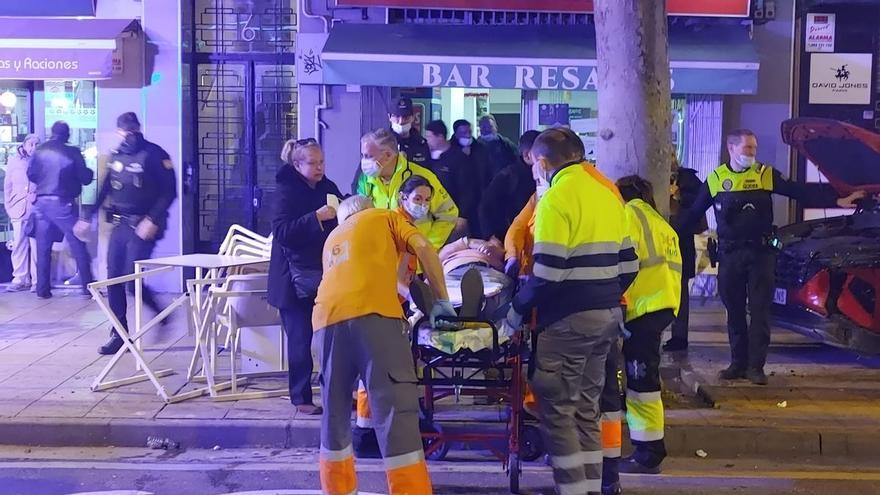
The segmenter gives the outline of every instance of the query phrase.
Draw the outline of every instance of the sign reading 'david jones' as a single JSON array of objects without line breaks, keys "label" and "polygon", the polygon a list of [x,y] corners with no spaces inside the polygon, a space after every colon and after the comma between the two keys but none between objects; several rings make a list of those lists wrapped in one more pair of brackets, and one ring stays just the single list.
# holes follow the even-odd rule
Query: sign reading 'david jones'
[{"label": "sign reading 'david jones'", "polygon": [[31,80],[54,79],[101,79],[110,76],[112,69],[112,53],[106,50],[74,49],[59,50],[27,48],[5,48],[0,50],[0,79],[27,79]]},{"label": "sign reading 'david jones'", "polygon": [[866,105],[871,103],[872,53],[812,53],[810,61],[809,104],[839,104]]}]

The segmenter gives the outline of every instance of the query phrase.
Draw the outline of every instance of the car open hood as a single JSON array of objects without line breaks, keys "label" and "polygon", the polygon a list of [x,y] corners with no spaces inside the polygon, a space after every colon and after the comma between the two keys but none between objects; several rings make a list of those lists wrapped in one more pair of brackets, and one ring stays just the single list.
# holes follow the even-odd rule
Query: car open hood
[{"label": "car open hood", "polygon": [[795,118],[782,123],[782,135],[783,141],[799,151],[804,156],[814,163],[835,189],[841,194],[847,194],[856,190],[863,190],[874,193],[880,192],[880,135],[850,124],[835,120],[818,118]]}]

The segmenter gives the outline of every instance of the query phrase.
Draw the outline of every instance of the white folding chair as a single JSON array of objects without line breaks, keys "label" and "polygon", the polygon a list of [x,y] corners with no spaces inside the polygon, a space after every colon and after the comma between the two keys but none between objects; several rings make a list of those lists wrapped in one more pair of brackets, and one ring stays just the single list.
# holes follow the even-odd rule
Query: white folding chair
[{"label": "white folding chair", "polygon": [[[230,374],[222,378],[224,382],[216,385],[217,378],[214,355],[205,366],[205,373],[209,391],[214,399],[219,401],[253,399],[282,396],[288,393],[288,388],[251,392],[238,392],[238,387],[248,379],[286,374],[286,340],[278,310],[266,303],[268,278],[266,274],[230,275],[224,279],[206,279],[189,282],[193,285],[209,285],[208,294],[213,303],[210,308],[225,308],[224,312],[212,312],[200,323],[204,325],[216,324],[229,329],[231,345],[225,349],[229,352]],[[239,359],[245,359],[246,354],[261,362],[276,363],[273,370],[239,373]],[[258,334],[263,338],[251,339],[260,349],[242,349],[242,331]],[[206,345],[209,353],[215,350],[216,333],[209,333]],[[230,393],[221,395],[218,390],[230,388]],[[277,331],[277,340],[270,337],[273,329]],[[262,352],[267,346],[270,351]]]},{"label": "white folding chair", "polygon": [[[272,236],[262,236],[237,224],[233,224],[229,229],[217,253],[221,255],[261,258],[269,258],[271,253]],[[208,272],[204,279],[220,279],[236,274],[268,271],[268,264],[261,264],[229,270],[213,270]],[[206,297],[196,297],[198,314],[205,314],[211,311],[215,312],[226,313],[228,309],[225,303],[221,309],[208,307],[212,302]],[[212,321],[206,330],[215,334],[219,334],[226,330],[226,335],[223,339],[225,349],[230,346],[230,334],[229,328]],[[198,358],[198,352],[194,351],[191,358],[188,376],[192,378],[204,379],[204,376],[195,377]],[[195,328],[201,328],[199,321],[194,321]],[[207,286],[199,285],[198,290],[204,291]],[[215,348],[212,352],[216,352]]]}]

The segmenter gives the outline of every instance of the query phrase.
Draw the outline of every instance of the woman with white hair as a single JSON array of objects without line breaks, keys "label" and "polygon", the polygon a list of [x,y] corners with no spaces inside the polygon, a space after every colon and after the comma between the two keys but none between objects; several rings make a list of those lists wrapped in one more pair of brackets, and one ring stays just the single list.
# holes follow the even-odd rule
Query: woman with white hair
[{"label": "woman with white hair", "polygon": [[28,160],[39,143],[39,137],[34,134],[29,134],[8,161],[4,183],[4,205],[11,222],[13,230],[13,238],[10,249],[13,268],[13,280],[5,291],[12,292],[28,290],[36,279],[36,243],[35,239],[26,235],[24,231],[24,222],[31,212],[35,196],[35,189],[27,178]]},{"label": "woman with white hair", "polygon": [[311,381],[313,365],[310,349],[313,331],[311,323],[315,297],[322,278],[321,256],[326,238],[337,225],[335,208],[329,204],[328,196],[332,195],[338,198],[342,196],[337,186],[325,176],[324,155],[316,139],[288,140],[280,155],[284,163],[276,176],[277,187],[272,225],[274,235],[270,262],[268,303],[279,309],[283,326],[287,335],[288,366],[290,399],[300,413],[311,415],[321,414],[323,409],[313,404]]}]

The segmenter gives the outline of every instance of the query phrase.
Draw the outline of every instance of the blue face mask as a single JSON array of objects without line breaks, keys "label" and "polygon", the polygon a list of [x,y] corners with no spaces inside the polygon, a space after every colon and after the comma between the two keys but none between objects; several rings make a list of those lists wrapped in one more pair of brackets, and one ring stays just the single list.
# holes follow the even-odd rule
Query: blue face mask
[{"label": "blue face mask", "polygon": [[428,215],[429,211],[429,205],[425,204],[419,204],[413,203],[409,201],[405,201],[403,204],[404,208],[414,219],[419,220],[424,218]]}]

